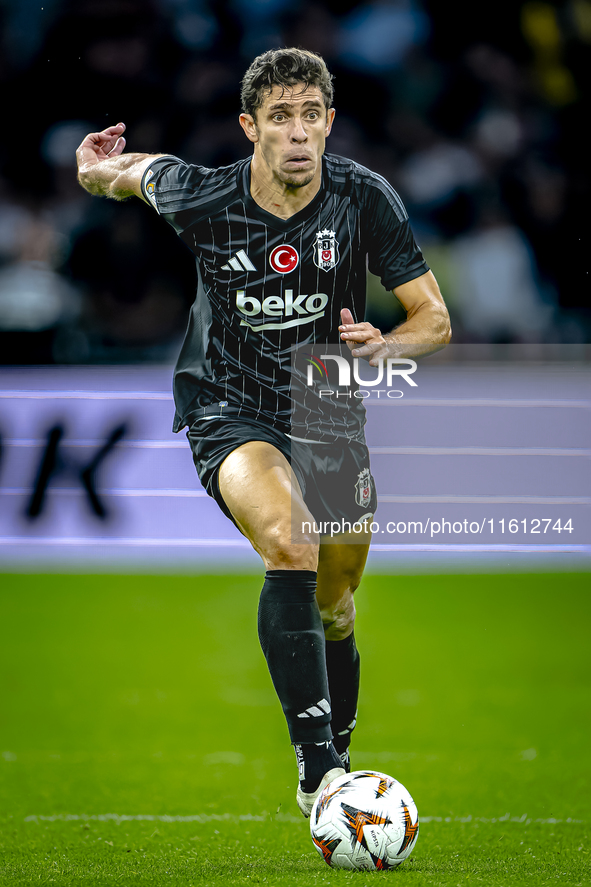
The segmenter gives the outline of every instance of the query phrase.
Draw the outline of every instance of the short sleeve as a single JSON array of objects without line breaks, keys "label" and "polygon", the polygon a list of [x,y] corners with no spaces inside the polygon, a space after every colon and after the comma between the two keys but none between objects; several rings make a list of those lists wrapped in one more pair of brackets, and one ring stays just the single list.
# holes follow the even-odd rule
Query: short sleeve
[{"label": "short sleeve", "polygon": [[145,171],[142,180],[142,193],[147,200],[157,211],[161,215],[166,216],[168,221],[181,211],[194,206],[202,200],[202,185],[211,175],[212,171],[206,168],[186,163],[173,155],[166,155],[156,158]]},{"label": "short sleeve", "polygon": [[163,211],[162,205],[164,196],[169,190],[179,186],[181,177],[179,174],[183,168],[187,168],[186,164],[178,158],[172,155],[156,157],[143,174],[141,186],[142,194],[147,200],[159,213]]},{"label": "short sleeve", "polygon": [[369,233],[367,248],[369,270],[380,278],[385,288],[391,290],[400,285],[416,278],[427,272],[429,268],[415,240],[404,205],[395,191],[385,180],[379,179],[378,183],[369,187],[365,209],[367,229]]}]

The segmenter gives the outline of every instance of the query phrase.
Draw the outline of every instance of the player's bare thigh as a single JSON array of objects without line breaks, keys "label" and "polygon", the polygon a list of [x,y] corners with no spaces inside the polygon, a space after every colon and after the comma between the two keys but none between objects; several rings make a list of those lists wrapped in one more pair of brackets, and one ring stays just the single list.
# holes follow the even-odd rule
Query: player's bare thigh
[{"label": "player's bare thigh", "polygon": [[360,582],[367,558],[372,534],[368,531],[361,534],[346,533],[321,543],[319,552],[317,598],[327,640],[341,640],[349,636],[353,630],[355,617],[354,593]]},{"label": "player's bare thigh", "polygon": [[242,445],[228,455],[220,467],[218,479],[221,494],[239,528],[260,555],[267,570],[276,569],[317,570],[319,536],[303,529],[313,526],[313,518],[305,504],[299,485],[285,456],[272,444],[262,441],[251,441]]}]

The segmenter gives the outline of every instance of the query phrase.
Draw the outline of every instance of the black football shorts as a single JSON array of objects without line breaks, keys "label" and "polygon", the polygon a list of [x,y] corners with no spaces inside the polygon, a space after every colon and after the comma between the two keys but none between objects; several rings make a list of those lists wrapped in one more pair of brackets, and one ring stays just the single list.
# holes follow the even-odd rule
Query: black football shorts
[{"label": "black football shorts", "polygon": [[334,534],[334,522],[340,522],[346,532],[349,525],[371,519],[377,507],[375,484],[370,471],[368,450],[365,443],[344,440],[329,444],[300,442],[292,439],[279,430],[259,422],[230,416],[216,417],[200,418],[192,423],[187,433],[198,475],[208,494],[213,497],[226,516],[233,520],[219,490],[218,475],[221,464],[232,451],[249,441],[265,441],[276,447],[290,463],[300,485],[304,500],[314,519],[321,535]]}]

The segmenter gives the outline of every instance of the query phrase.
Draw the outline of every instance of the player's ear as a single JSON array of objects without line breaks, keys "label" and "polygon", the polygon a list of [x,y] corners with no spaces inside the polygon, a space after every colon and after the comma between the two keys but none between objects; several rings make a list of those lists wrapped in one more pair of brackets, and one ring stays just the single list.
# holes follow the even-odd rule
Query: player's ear
[{"label": "player's ear", "polygon": [[252,142],[258,142],[258,136],[255,121],[251,114],[241,113],[239,119],[239,121],[248,139]]},{"label": "player's ear", "polygon": [[335,110],[336,109],[332,108],[327,110],[327,115],[326,120],[325,135],[327,136],[330,134],[335,114]]}]

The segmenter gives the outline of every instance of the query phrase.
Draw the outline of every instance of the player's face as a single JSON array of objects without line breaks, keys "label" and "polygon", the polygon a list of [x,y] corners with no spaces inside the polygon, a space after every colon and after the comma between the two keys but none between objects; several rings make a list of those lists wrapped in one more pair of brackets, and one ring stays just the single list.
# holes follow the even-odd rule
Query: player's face
[{"label": "player's face", "polygon": [[254,119],[249,115],[241,114],[241,123],[249,139],[255,143],[255,158],[276,181],[289,188],[304,187],[320,177],[322,155],[324,151],[326,138],[330,132],[334,116],[333,108],[327,111],[320,90],[316,87],[307,87],[303,84],[288,91],[277,85],[270,94],[266,96]]}]

